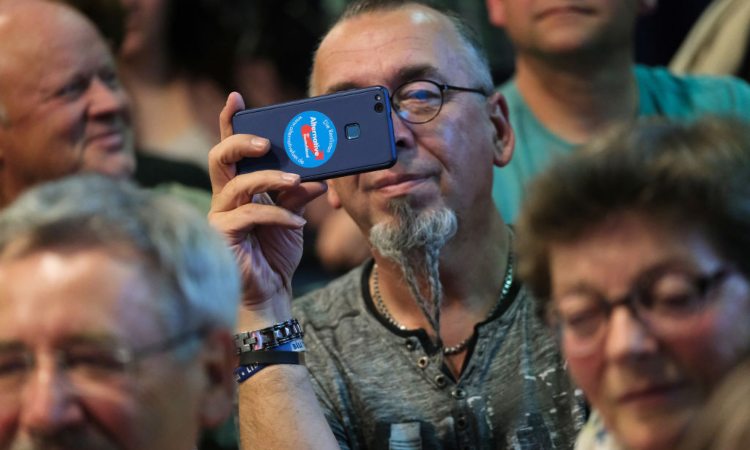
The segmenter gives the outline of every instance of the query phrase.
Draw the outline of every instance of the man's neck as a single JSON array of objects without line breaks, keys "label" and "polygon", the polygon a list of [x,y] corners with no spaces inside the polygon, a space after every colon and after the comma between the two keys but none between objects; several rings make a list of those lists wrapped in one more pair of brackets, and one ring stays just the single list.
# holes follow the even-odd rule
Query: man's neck
[{"label": "man's neck", "polygon": [[[508,260],[509,236],[506,228],[498,212],[496,216],[480,227],[460,227],[457,233],[441,251],[439,270],[443,293],[441,313],[441,329],[448,331],[448,323],[454,323],[458,326],[471,328],[486,317],[486,313],[494,304],[500,292]],[[379,290],[388,309],[397,321],[408,328],[423,328],[429,331],[429,325],[415,301],[405,281],[401,267],[393,261],[385,258],[376,253],[375,257],[379,273]],[[419,281],[424,295],[429,298],[428,281],[420,275]],[[453,319],[454,314],[462,319]],[[485,238],[477,239],[477,235]]]},{"label": "man's neck", "polygon": [[[446,348],[454,347],[460,350],[446,357],[445,361],[455,378],[459,377],[467,355],[465,343],[473,334],[475,325],[487,319],[499,301],[508,300],[499,298],[506,274],[511,241],[508,231],[497,211],[493,210],[484,226],[468,226],[460,230],[441,252],[439,269],[443,292],[443,298],[440,311],[440,337]],[[395,321],[408,329],[424,329],[435,340],[434,331],[419,307],[405,282],[401,268],[391,260],[386,259],[375,253],[377,277],[371,277],[370,287]],[[420,278],[419,283],[428,299],[430,293],[426,279]]]},{"label": "man's neck", "polygon": [[587,142],[594,136],[623,120],[630,120],[636,116],[638,105],[638,89],[633,70],[633,63],[629,49],[619,54],[613,54],[605,59],[589,60],[592,62],[578,61],[573,58],[561,58],[556,61],[522,55],[518,55],[515,80],[518,88],[524,100],[535,116],[547,129],[561,138],[573,144],[579,144]]}]

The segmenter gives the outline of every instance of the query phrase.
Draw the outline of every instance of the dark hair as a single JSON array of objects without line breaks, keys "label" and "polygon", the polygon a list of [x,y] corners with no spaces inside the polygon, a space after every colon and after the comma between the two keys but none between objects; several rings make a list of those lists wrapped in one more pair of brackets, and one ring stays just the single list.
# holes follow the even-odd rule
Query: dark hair
[{"label": "dark hair", "polygon": [[750,275],[750,131],[747,123],[727,118],[704,118],[691,123],[680,123],[663,120],[642,121],[617,132],[561,160],[557,161],[531,185],[518,225],[519,274],[542,303],[550,297],[549,249],[552,244],[572,244],[593,228],[621,213],[633,212],[663,225],[700,230],[723,257],[733,262],[742,273]]},{"label": "dark hair", "polygon": [[329,23],[322,0],[272,0],[247,2],[248,11],[237,48],[237,56],[238,60],[260,60],[270,62],[276,70],[276,75],[285,88],[290,88],[301,93],[305,92],[314,51],[320,38],[328,27]]},{"label": "dark hair", "polygon": [[[228,91],[234,88],[233,71],[237,47],[242,28],[247,23],[245,19],[252,16],[252,2],[248,3],[241,0],[167,0],[165,8],[165,36],[172,75],[183,73],[200,78],[204,77],[216,81],[224,90]],[[105,39],[110,43],[113,53],[117,54],[126,34],[125,29],[126,11],[119,0],[52,0],[73,6],[93,22]]]},{"label": "dark hair", "polygon": [[227,92],[235,88],[234,74],[237,46],[243,29],[247,24],[247,19],[253,11],[252,7],[255,2],[248,2],[244,0],[168,0],[166,7],[166,35],[169,57],[175,71],[180,71],[198,78],[204,77],[215,81]]}]

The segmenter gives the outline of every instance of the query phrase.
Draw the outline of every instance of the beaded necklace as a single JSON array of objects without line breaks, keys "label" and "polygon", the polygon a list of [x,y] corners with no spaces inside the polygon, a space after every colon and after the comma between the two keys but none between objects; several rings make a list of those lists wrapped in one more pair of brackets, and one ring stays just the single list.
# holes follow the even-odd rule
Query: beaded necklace
[{"label": "beaded necklace", "polygon": [[[373,296],[376,308],[386,321],[395,327],[401,330],[407,330],[405,326],[396,321],[389,311],[384,303],[379,286],[379,273],[377,263],[373,268]],[[499,307],[503,302],[509,291],[513,281],[513,255],[511,241],[513,235],[509,234],[510,238],[509,243],[508,258],[503,285],[501,291],[500,296],[487,315],[484,320],[486,320],[493,316]],[[472,334],[454,346],[447,347],[443,347],[443,354],[447,356],[458,354],[464,351],[473,335]]]}]

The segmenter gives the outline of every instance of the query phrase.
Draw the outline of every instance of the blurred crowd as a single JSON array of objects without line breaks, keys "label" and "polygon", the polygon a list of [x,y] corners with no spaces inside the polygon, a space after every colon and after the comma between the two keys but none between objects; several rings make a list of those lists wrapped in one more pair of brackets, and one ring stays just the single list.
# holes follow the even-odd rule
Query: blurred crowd
[{"label": "blurred crowd", "polygon": [[[183,449],[292,448],[484,448],[605,450],[738,449],[746,447],[750,301],[748,172],[750,168],[750,3],[746,0],[433,0],[0,0],[0,449],[75,448]],[[393,169],[315,183],[257,172],[235,177],[238,159],[259,157],[269,146],[264,136],[232,136],[230,116],[237,111],[319,95],[337,86],[388,86],[399,162]],[[430,117],[415,122],[409,108]]]}]

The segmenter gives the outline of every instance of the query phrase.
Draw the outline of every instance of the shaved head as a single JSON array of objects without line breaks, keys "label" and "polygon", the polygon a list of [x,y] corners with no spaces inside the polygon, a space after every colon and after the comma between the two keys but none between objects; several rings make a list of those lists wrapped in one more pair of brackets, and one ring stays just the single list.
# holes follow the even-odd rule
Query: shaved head
[{"label": "shaved head", "polygon": [[458,54],[466,60],[464,66],[471,76],[474,82],[489,92],[494,88],[487,55],[476,33],[459,15],[436,9],[429,5],[419,1],[405,0],[359,0],[349,4],[339,19],[324,37],[314,56],[309,86],[310,95],[318,95],[322,93],[317,88],[317,66],[319,50],[333,37],[341,33],[344,25],[363,16],[385,14],[395,11],[402,10],[410,11],[414,20],[419,22],[426,21],[433,21],[442,25],[448,33],[454,33],[457,42],[461,44],[462,51]]},{"label": "shaved head", "polygon": [[106,42],[93,24],[77,10],[60,2],[40,0],[0,0],[0,122],[0,208],[26,189],[36,184],[80,172],[93,172],[119,177],[131,176],[135,165],[133,135],[127,96],[118,79],[114,58]]},{"label": "shaved head", "polygon": [[63,3],[45,0],[0,0],[0,55],[4,55],[0,60],[0,125],[6,125],[10,119],[5,97],[7,89],[16,88],[10,83],[4,82],[9,71],[16,70],[24,70],[28,67],[27,60],[33,59],[39,54],[38,48],[49,44],[40,33],[29,32],[36,28],[47,27],[55,23],[66,22],[77,27],[93,28],[93,25],[73,8]]}]

